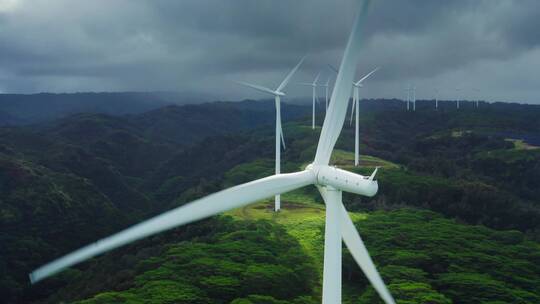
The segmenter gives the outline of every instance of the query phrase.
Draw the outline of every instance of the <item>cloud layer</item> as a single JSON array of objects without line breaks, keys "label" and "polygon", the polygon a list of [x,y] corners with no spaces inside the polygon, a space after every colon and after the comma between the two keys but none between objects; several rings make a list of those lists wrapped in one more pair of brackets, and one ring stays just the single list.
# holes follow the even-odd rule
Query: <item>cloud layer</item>
[{"label": "cloud layer", "polygon": [[[233,80],[247,80],[269,86],[276,86],[292,66],[306,53],[310,56],[294,81],[307,81],[322,69],[324,80],[330,73],[325,67],[327,63],[338,64],[358,1],[348,0],[325,1],[321,0],[242,0],[228,1],[216,0],[152,1],[134,0],[96,1],[44,0],[0,0],[0,92],[26,93],[39,92],[109,91],[146,91],[167,90],[197,92],[220,99],[258,98],[262,96],[234,84]],[[443,1],[421,0],[377,0],[372,7],[367,26],[365,44],[357,76],[376,66],[382,67],[365,88],[364,95],[368,97],[403,97],[408,84],[417,85],[419,98],[431,98],[438,87],[442,98],[460,98],[499,100],[540,103],[540,34],[540,0],[463,0]],[[291,85],[289,95],[296,96],[309,95],[307,88]]]}]

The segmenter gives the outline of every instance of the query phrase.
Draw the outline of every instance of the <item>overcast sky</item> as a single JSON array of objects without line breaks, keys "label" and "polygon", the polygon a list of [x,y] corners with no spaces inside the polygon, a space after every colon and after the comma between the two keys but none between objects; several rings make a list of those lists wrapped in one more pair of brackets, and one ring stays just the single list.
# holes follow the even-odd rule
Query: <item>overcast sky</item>
[{"label": "overcast sky", "polygon": [[[307,60],[286,91],[289,96],[309,96],[310,88],[297,86],[295,82],[310,81],[321,69],[323,82],[331,73],[325,65],[339,63],[359,0],[189,0],[174,1],[110,0],[75,1],[70,0],[0,0],[0,93],[15,93],[98,91],[182,91],[212,96],[219,101],[266,97],[236,84],[233,80],[242,80],[275,87],[304,54],[308,54]],[[439,87],[441,98],[461,98],[540,103],[540,0],[460,0],[444,1],[422,0],[374,0],[365,29],[365,41],[358,70],[358,77],[377,66],[382,67],[366,84],[362,97],[404,97],[407,84],[416,85],[418,98],[432,98]]]}]

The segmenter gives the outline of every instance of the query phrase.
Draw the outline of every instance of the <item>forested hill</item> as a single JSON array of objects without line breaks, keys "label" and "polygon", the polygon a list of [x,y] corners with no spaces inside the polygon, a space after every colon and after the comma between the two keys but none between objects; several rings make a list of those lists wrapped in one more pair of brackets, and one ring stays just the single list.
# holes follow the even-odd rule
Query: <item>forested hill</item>
[{"label": "forested hill", "polygon": [[[163,210],[171,202],[153,199],[153,195],[162,195],[165,180],[174,167],[173,161],[195,164],[193,152],[202,147],[200,155],[213,155],[213,161],[217,176],[236,164],[243,161],[242,154],[233,160],[226,157],[226,153],[242,145],[246,138],[240,135],[232,137],[226,135],[233,131],[240,132],[273,122],[275,116],[266,103],[253,102],[258,108],[253,110],[236,108],[226,103],[178,106],[170,106],[136,115],[114,116],[103,114],[79,114],[50,122],[22,127],[0,128],[0,179],[1,183],[0,218],[0,266],[2,294],[18,294],[26,283],[26,273],[34,266],[51,257],[83,244],[99,236],[103,236],[158,210]],[[191,177],[185,180],[185,186],[175,189],[180,192],[200,182],[194,177],[208,174],[209,163],[203,163],[200,167],[189,171],[187,166],[177,169]],[[291,110],[287,117],[292,118],[302,115],[300,107],[290,106]],[[83,229],[89,224],[95,227]]]},{"label": "forested hill", "polygon": [[[30,287],[26,275],[34,267],[149,216],[226,187],[273,173],[274,115],[272,102],[243,102],[163,107],[139,114],[116,116],[104,114],[78,114],[40,124],[0,128],[0,293],[11,303],[76,301],[89,298],[88,303],[142,302],[170,303],[316,303],[320,294],[320,270],[324,207],[314,188],[307,188],[284,197],[285,212],[276,217],[271,214],[268,201],[245,210],[181,228],[110,253]],[[343,198],[366,234],[365,239],[393,292],[406,303],[461,303],[498,302],[535,303],[538,298],[540,252],[537,241],[540,237],[540,151],[534,141],[540,130],[540,107],[516,105],[482,104],[479,110],[464,102],[462,111],[455,111],[449,103],[436,112],[426,100],[415,112],[406,112],[401,101],[365,101],[361,102],[361,168],[352,167],[354,134],[347,121],[333,157],[333,164],[358,172],[371,172],[375,166],[381,166],[379,195],[369,199],[347,194]],[[312,161],[320,129],[310,130],[310,107],[284,105],[284,133],[287,144],[282,167],[285,172],[297,170]],[[348,256],[345,256],[346,298],[371,303],[375,296]],[[296,287],[280,293],[282,284]],[[316,117],[319,127],[323,119],[323,111]]]},{"label": "forested hill", "polygon": [[48,121],[80,113],[90,113],[115,115],[136,114],[169,105],[201,104],[215,99],[209,96],[204,96],[183,92],[122,92],[110,93],[104,92],[102,93],[64,93],[58,94],[50,93],[28,94],[0,94],[0,126],[22,125]]}]

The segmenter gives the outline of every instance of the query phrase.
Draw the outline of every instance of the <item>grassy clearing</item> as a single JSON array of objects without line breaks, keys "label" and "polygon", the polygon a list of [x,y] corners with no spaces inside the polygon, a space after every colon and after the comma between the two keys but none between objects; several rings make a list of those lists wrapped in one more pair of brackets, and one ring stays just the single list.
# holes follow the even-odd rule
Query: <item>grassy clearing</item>
[{"label": "grassy clearing", "polygon": [[[279,213],[273,212],[274,204],[273,199],[266,200],[261,202],[231,211],[225,214],[239,220],[258,220],[260,219],[269,220],[284,226],[289,234],[296,239],[304,250],[314,261],[321,280],[322,276],[324,256],[324,237],[325,215],[325,207],[320,203],[311,195],[301,189],[282,195],[282,208]],[[368,215],[360,213],[350,213],[351,218],[355,221],[366,219]],[[320,284],[315,289],[320,289],[322,284],[322,280]],[[349,296],[345,296],[346,292],[344,290],[344,297],[349,298]],[[358,293],[357,289],[353,294]],[[316,291],[320,294],[320,290]]]},{"label": "grassy clearing", "polygon": [[316,130],[312,129],[311,125],[307,125],[299,123],[285,123],[284,125],[283,123],[283,128],[287,133],[286,137],[287,136],[296,138],[297,137],[307,134],[311,134],[315,132],[316,132],[317,136],[323,128],[320,126],[315,125],[315,129]]},{"label": "grassy clearing", "polygon": [[476,155],[476,158],[494,158],[502,160],[507,163],[510,163],[518,161],[529,161],[533,160],[540,155],[540,149],[523,149],[516,148],[512,149],[498,150],[487,151],[481,152]]},{"label": "grassy clearing", "polygon": [[[312,258],[321,280],[315,288],[317,295],[321,292],[324,255],[324,242],[325,208],[323,201],[315,187],[310,186],[281,195],[282,208],[279,213],[274,212],[274,199],[270,198],[248,206],[230,211],[224,214],[239,220],[268,220],[281,225],[286,229],[287,233],[297,240],[304,252]],[[236,167],[227,174],[227,180],[234,183],[243,182],[258,176],[255,172],[265,171],[263,167],[267,169],[265,173],[270,174],[274,163],[270,160],[257,160],[257,161]],[[344,168],[359,168],[354,166],[354,154],[343,150],[334,150],[331,163]],[[399,166],[395,164],[369,155],[361,155],[360,163],[361,167],[371,169],[376,166],[393,169]],[[359,296],[359,289],[343,284],[343,303],[352,303],[351,300]],[[351,218],[355,221],[367,219],[367,214],[359,213],[350,213]],[[306,128],[302,126],[295,126],[298,132],[308,131],[312,132],[311,128]],[[303,170],[308,163],[298,165],[298,170]]]},{"label": "grassy clearing", "polygon": [[540,149],[540,147],[528,144],[524,140],[507,138],[507,139],[504,140],[514,143],[514,149],[517,150],[533,150]]},{"label": "grassy clearing", "polygon": [[460,130],[456,131],[452,131],[451,136],[455,138],[458,138],[463,136],[463,135],[472,133],[472,131],[471,130],[467,130],[463,131]]}]

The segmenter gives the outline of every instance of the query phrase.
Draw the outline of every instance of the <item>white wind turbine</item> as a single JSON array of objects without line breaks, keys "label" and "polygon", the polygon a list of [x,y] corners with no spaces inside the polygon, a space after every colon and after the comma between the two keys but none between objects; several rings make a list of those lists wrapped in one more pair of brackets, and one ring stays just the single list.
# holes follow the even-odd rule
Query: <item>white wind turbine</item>
[{"label": "white wind turbine", "polygon": [[479,90],[478,88],[474,88],[472,89],[475,94],[474,94],[476,98],[474,99],[476,99],[475,102],[475,107],[478,108],[479,108]]},{"label": "white wind turbine", "polygon": [[350,123],[352,124],[353,117],[353,113],[355,113],[355,166],[358,166],[359,162],[359,88],[363,86],[363,81],[370,77],[374,73],[380,68],[377,67],[359,80],[357,82],[353,82],[353,98],[351,110],[351,116]]},{"label": "white wind turbine", "polygon": [[438,104],[439,90],[437,87],[435,90],[435,107],[437,111],[438,109]]},{"label": "white wind turbine", "polygon": [[386,304],[394,304],[395,302],[378,273],[360,236],[342,203],[342,191],[369,196],[375,195],[378,189],[378,182],[374,179],[377,169],[368,177],[352,173],[329,165],[331,154],[343,126],[350,96],[350,83],[352,82],[360,48],[360,30],[370,1],[366,0],[363,4],[354,24],[345,50],[327,114],[322,129],[314,161],[302,171],[294,173],[278,174],[253,181],[220,191],[169,211],[84,247],[49,263],[35,270],[29,275],[31,282],[35,283],[76,264],[113,249],[169,229],[214,215],[224,211],[244,206],[274,195],[287,192],[309,185],[317,186],[326,205],[326,213],[322,304],[341,304],[341,259],[342,239],[374,288]]},{"label": "white wind turbine", "polygon": [[408,112],[410,109],[410,97],[411,87],[409,84],[406,89],[405,89],[407,93],[406,106]]},{"label": "white wind turbine", "polygon": [[416,86],[413,86],[413,111],[416,111]]},{"label": "white wind turbine", "polygon": [[317,82],[320,76],[320,72],[319,72],[312,83],[299,83],[300,85],[311,86],[312,88],[312,129],[315,129],[315,113],[316,101],[318,100],[317,93],[317,87],[319,86]]},{"label": "white wind turbine", "polygon": [[[356,112],[355,129],[355,166],[358,166],[359,162],[359,88],[363,86],[363,81],[370,77],[374,73],[380,68],[377,67],[366,75],[356,82],[352,81],[353,87],[353,96],[351,108],[351,115],[350,124],[352,124],[353,116]],[[338,73],[337,69],[336,69],[331,65],[328,66],[335,72]]]},{"label": "white wind turbine", "polygon": [[[280,97],[286,95],[282,90],[286,87],[294,73],[296,72],[306,57],[303,57],[300,61],[289,73],[277,88],[274,90],[261,86],[245,82],[237,82],[240,84],[254,89],[259,91],[273,95],[275,98],[276,118],[275,131],[275,174],[280,174],[281,144],[285,150],[285,144],[282,127],[281,120]],[[274,209],[277,213],[281,208],[280,201],[280,196],[278,193],[275,197],[275,202]]]}]

